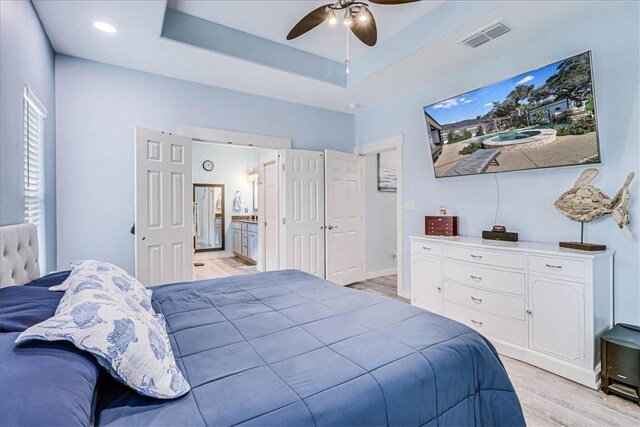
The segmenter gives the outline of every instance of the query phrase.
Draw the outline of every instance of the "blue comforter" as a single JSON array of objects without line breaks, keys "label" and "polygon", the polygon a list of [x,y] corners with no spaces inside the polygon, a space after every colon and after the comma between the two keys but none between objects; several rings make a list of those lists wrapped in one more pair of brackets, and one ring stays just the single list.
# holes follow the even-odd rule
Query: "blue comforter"
[{"label": "blue comforter", "polygon": [[176,358],[193,391],[171,402],[143,397],[111,380],[104,384],[96,414],[96,426],[231,425],[255,426],[350,425],[525,425],[520,404],[506,373],[492,346],[480,335],[462,324],[388,298],[339,286],[298,271],[289,270],[154,287],[153,305],[156,311],[164,314]]}]

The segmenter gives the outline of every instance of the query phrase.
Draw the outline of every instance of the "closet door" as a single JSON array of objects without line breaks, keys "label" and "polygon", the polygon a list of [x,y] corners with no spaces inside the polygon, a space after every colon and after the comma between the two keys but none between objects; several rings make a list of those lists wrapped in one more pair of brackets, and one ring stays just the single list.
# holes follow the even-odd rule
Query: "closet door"
[{"label": "closet door", "polygon": [[192,280],[193,264],[193,228],[192,169],[191,158],[192,142],[189,138],[152,130],[135,128],[135,222],[136,226],[135,261],[135,275],[144,285],[153,285]]}]

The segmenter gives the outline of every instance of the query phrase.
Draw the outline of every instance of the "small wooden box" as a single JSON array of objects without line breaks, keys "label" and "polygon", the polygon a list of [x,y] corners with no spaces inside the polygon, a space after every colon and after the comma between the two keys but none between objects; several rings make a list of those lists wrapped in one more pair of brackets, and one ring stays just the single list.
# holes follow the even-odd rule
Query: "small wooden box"
[{"label": "small wooden box", "polygon": [[446,236],[458,236],[458,216],[425,216],[425,235]]}]

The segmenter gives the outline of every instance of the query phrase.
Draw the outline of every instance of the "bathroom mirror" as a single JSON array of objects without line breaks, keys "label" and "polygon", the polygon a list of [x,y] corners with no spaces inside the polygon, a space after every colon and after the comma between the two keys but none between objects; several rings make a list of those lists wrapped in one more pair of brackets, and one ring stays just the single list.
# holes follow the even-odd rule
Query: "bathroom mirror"
[{"label": "bathroom mirror", "polygon": [[196,252],[224,250],[225,246],[224,238],[225,220],[224,195],[224,184],[213,184],[195,183],[193,188],[194,246]]}]

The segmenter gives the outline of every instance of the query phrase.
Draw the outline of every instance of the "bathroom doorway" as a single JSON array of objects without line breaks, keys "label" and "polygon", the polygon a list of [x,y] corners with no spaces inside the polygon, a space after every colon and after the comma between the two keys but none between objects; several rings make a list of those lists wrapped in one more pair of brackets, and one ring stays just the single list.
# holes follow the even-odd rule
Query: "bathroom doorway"
[{"label": "bathroom doorway", "polygon": [[263,271],[263,258],[266,254],[270,260],[279,255],[266,252],[263,243],[265,230],[260,225],[261,186],[263,181],[263,176],[260,172],[260,157],[266,155],[277,155],[277,150],[231,144],[214,143],[194,140],[192,150],[192,167],[194,187],[194,279],[207,279]]}]

